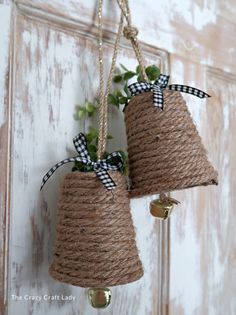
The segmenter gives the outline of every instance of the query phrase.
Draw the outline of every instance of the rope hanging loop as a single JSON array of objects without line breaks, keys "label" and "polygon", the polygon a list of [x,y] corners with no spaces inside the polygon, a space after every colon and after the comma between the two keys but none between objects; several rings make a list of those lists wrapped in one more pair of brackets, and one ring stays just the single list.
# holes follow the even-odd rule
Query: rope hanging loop
[{"label": "rope hanging loop", "polygon": [[132,25],[131,16],[131,14],[128,0],[117,0],[117,4],[118,4],[125,19],[128,25],[124,27],[124,29],[123,34],[126,39],[130,40],[132,46],[136,56],[138,62],[140,67],[140,75],[143,82],[147,82],[146,72],[145,74],[144,60],[141,48],[137,37],[138,33],[138,29]]},{"label": "rope hanging loop", "polygon": [[100,87],[99,106],[99,122],[98,145],[98,159],[101,160],[105,151],[107,138],[108,110],[108,97],[112,84],[112,80],[115,69],[116,61],[120,43],[123,27],[123,14],[121,13],[118,29],[115,42],[114,47],[111,65],[107,82],[105,87],[104,70],[103,45],[102,18],[102,12],[103,0],[99,0],[98,15],[98,26],[99,34],[98,38],[99,60]]}]

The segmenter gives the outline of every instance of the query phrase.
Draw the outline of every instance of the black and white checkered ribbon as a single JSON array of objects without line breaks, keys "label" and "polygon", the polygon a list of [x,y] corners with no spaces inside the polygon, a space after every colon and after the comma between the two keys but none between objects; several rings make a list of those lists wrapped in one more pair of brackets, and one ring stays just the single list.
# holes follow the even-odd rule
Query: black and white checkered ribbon
[{"label": "black and white checkered ribbon", "polygon": [[144,92],[151,91],[153,92],[153,104],[157,107],[163,109],[164,103],[163,90],[165,89],[183,92],[186,93],[191,94],[200,98],[204,98],[209,97],[211,96],[201,90],[198,89],[190,86],[177,84],[173,84],[168,86],[169,76],[167,75],[160,74],[159,78],[152,84],[153,83],[141,82],[136,82],[128,86],[129,90],[130,91],[132,96],[134,96],[140,94]]},{"label": "black and white checkered ribbon", "polygon": [[[88,166],[92,168],[107,190],[111,190],[115,188],[116,184],[109,175],[107,171],[112,170],[116,171],[117,170],[122,169],[124,162],[122,157],[120,153],[115,151],[108,155],[106,159],[99,160],[95,162],[91,160],[87,147],[87,142],[84,133],[79,133],[73,140],[74,145],[76,150],[79,154],[78,156],[70,158],[65,159],[55,165],[47,172],[43,178],[42,183],[40,190],[42,189],[44,185],[57,169],[61,166],[67,163],[77,161],[83,163]],[[116,164],[110,162],[114,158],[116,158]]]}]

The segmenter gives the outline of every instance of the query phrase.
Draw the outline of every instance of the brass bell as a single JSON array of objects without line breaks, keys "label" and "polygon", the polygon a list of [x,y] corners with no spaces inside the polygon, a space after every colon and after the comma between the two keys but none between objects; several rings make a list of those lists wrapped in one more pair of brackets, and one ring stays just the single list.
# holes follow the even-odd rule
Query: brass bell
[{"label": "brass bell", "polygon": [[105,308],[109,306],[111,301],[111,290],[108,288],[89,288],[88,290],[88,294],[89,302],[91,306],[98,309],[103,308]]},{"label": "brass bell", "polygon": [[174,204],[178,204],[179,202],[176,200],[172,198],[168,197],[161,193],[160,198],[159,198],[150,202],[150,212],[153,216],[164,220],[170,217],[171,214],[174,206]]}]

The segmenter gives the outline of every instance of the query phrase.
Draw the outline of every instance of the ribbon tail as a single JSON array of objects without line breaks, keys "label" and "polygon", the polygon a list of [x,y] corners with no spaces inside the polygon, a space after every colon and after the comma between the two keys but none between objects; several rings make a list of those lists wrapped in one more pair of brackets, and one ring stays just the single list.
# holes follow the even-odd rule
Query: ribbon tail
[{"label": "ribbon tail", "polygon": [[[110,170],[121,170],[123,168],[124,164],[124,160],[120,152],[116,151],[114,151],[106,157],[106,159],[101,161],[102,167],[103,169]],[[114,164],[112,164],[112,159],[116,158],[114,159],[116,159]]]},{"label": "ribbon tail", "polygon": [[185,85],[174,84],[170,85],[168,87],[169,90],[173,90],[182,92],[193,95],[200,98],[204,98],[211,97],[210,95],[199,89],[189,86]]},{"label": "ribbon tail", "polygon": [[136,82],[128,86],[128,88],[132,96],[134,96],[151,90],[152,86],[150,83],[142,82]]},{"label": "ribbon tail", "polygon": [[163,89],[167,87],[169,79],[170,76],[168,75],[160,74],[159,78],[154,82],[154,85],[158,85]]},{"label": "ribbon tail", "polygon": [[153,102],[154,106],[159,108],[162,109],[163,109],[164,103],[162,90],[158,87],[157,89],[154,84],[153,91]]},{"label": "ribbon tail", "polygon": [[85,135],[83,133],[79,133],[78,135],[73,138],[73,140],[74,146],[76,150],[81,158],[86,158],[89,162],[90,160],[90,158],[87,147],[87,141]]},{"label": "ribbon tail", "polygon": [[86,163],[86,160],[84,159],[82,159],[78,157],[71,157],[73,158],[68,158],[61,161],[56,164],[44,175],[40,189],[41,191],[42,189],[45,184],[57,169],[61,166],[68,163],[78,161],[84,163]]},{"label": "ribbon tail", "polygon": [[97,176],[101,181],[107,190],[111,191],[112,190],[116,187],[116,185],[112,178],[110,176],[107,171],[101,168],[97,170],[95,170],[95,172]]}]

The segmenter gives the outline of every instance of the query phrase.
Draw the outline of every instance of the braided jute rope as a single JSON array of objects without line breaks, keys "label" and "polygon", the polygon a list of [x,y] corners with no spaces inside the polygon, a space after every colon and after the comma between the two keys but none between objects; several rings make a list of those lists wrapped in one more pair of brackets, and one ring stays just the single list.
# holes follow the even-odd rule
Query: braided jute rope
[{"label": "braided jute rope", "polygon": [[118,172],[108,172],[117,185],[112,193],[106,190],[100,181],[93,172],[89,173],[73,172],[66,175],[62,188],[59,204],[56,241],[53,262],[50,268],[50,275],[59,281],[82,287],[102,287],[126,284],[137,280],[143,276],[143,270],[135,240],[135,233],[131,216],[128,195],[125,178]]},{"label": "braided jute rope", "polygon": [[98,144],[98,159],[101,159],[105,151],[107,139],[108,125],[107,127],[108,121],[108,97],[112,84],[113,75],[115,70],[116,61],[120,44],[121,37],[123,28],[123,16],[121,12],[121,14],[118,29],[114,46],[113,54],[112,58],[111,65],[107,81],[107,84],[105,84],[104,71],[103,48],[103,42],[102,19],[102,8],[103,0],[99,0],[98,18],[99,38],[98,42],[99,56],[99,75],[100,79],[99,112],[99,121]]},{"label": "braided jute rope", "polygon": [[163,192],[167,192],[195,186],[218,184],[217,173],[210,163],[207,158],[206,151],[183,98],[179,92],[164,90],[164,110],[162,111],[153,106],[153,96],[152,92],[148,92],[140,94],[132,98],[125,110],[125,119],[127,135],[129,163],[131,183],[131,197],[138,197]]},{"label": "braided jute rope", "polygon": [[[120,172],[108,172],[117,186],[112,192],[107,190],[103,185],[94,172],[72,172],[65,176],[62,188],[59,203],[57,229],[55,247],[52,265],[49,270],[52,277],[62,282],[82,287],[102,287],[126,284],[137,280],[143,276],[143,270],[135,240],[135,233],[130,210],[130,205],[126,182],[126,178]],[[108,105],[107,101],[109,90],[110,90],[123,27],[123,15],[121,15],[112,58],[111,67],[106,86],[105,85],[103,62],[102,17],[102,8],[103,0],[99,0],[98,18],[99,30],[100,99],[99,120],[98,159],[101,159],[105,151],[107,136],[107,119]]]}]

